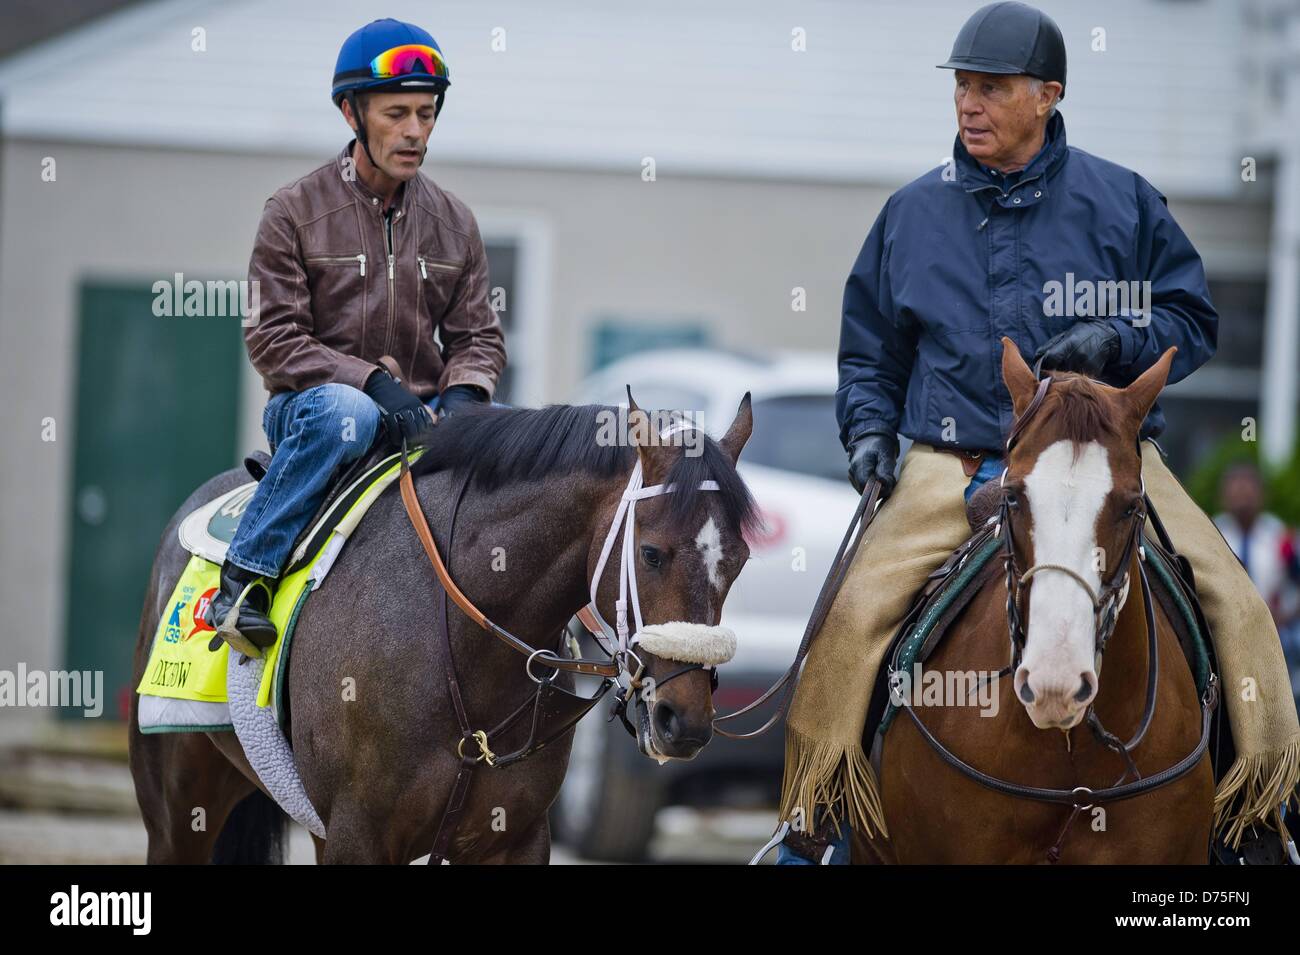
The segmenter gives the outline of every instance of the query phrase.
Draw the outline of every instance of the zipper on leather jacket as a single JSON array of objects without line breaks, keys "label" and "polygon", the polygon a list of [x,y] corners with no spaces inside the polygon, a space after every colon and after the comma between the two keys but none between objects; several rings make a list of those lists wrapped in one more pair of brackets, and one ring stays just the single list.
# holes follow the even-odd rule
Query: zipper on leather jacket
[{"label": "zipper on leather jacket", "polygon": [[384,349],[386,353],[391,353],[393,345],[395,304],[394,300],[395,292],[395,264],[393,230],[395,217],[400,216],[400,212],[394,212],[390,210],[390,214],[383,217],[385,248],[387,255],[387,303],[387,317]]},{"label": "zipper on leather jacket", "polygon": [[363,253],[353,255],[322,255],[306,256],[305,262],[339,263],[356,262],[359,267],[359,273],[363,278],[366,273],[366,255]]},{"label": "zipper on leather jacket", "polygon": [[462,266],[455,263],[426,259],[422,256],[417,258],[421,271],[422,277],[427,279],[427,269],[433,269],[438,271],[455,272],[461,271]]}]

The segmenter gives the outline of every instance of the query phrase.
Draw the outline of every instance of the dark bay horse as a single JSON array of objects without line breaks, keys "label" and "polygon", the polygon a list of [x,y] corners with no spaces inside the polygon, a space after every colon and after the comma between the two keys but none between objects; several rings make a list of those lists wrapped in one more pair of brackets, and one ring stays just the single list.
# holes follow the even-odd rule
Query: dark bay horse
[{"label": "dark bay horse", "polygon": [[[588,602],[603,543],[637,465],[646,485],[670,484],[674,491],[639,501],[635,509],[635,583],[645,624],[677,625],[689,635],[717,626],[725,595],[749,556],[744,534],[757,524],[757,509],[734,465],[753,428],[748,395],[722,439],[670,440],[632,403],[621,440],[608,441],[612,408],[554,405],[539,409],[481,409],[438,423],[414,469],[416,494],[453,580],[480,611],[533,646],[561,654],[565,623]],[[429,852],[458,770],[458,727],[432,632],[439,585],[394,487],[377,499],[297,621],[288,673],[289,735],[297,770],[327,833],[316,841],[318,861],[406,863]],[[269,800],[233,732],[141,734],[135,697],[131,712],[130,763],[146,828],[149,862],[283,861],[279,831],[287,817]],[[551,851],[547,815],[566,771],[572,730],[553,744],[510,766],[477,769],[446,856],[454,862],[547,862]],[[646,710],[638,745],[655,758],[691,758],[711,738],[713,672],[657,656],[636,646],[646,677],[661,681]],[[461,697],[475,725],[492,726],[530,697],[535,687],[521,655],[451,607],[449,636]],[[176,525],[191,509],[248,480],[234,469],[211,479],[185,502],[165,531],[155,561],[135,654],[135,680],[140,680],[160,616],[188,556],[177,540]],[[599,579],[595,605],[603,619],[614,621],[622,556],[616,547]],[[463,488],[452,548],[445,537],[457,488]],[[564,672],[554,678],[571,689],[573,680]],[[193,824],[202,807],[207,825]]]},{"label": "dark bay horse", "polygon": [[[1144,516],[1138,429],[1166,380],[1174,348],[1125,390],[1074,374],[1056,374],[1035,406],[1041,385],[1010,340],[1004,338],[1003,373],[1021,429],[1016,433],[1002,485],[1002,534],[1011,533],[1017,577],[1034,568],[1019,593],[1021,648],[1008,675],[993,684],[991,716],[970,705],[917,706],[912,711],[953,756],[1002,782],[1058,790],[1112,787],[1131,768],[1119,750],[1104,745],[1085,720],[1090,707],[1106,731],[1128,741],[1146,717],[1149,673],[1156,672],[1154,712],[1132,758],[1143,780],[1183,763],[1187,774],[1128,799],[1095,805],[1082,790],[1073,805],[1016,797],[983,785],[944,760],[909,717],[900,713],[885,738],[881,754],[881,798],[890,839],[855,842],[855,855],[866,861],[925,863],[1206,863],[1215,799],[1210,757],[1196,752],[1206,725],[1200,698],[1170,621],[1154,600],[1155,655],[1148,644],[1147,603],[1139,583],[1139,552],[1129,541]],[[1009,626],[1008,580],[998,573],[986,583],[924,666],[931,671],[995,674],[1007,667],[1014,633]],[[1095,599],[1111,589],[1120,609],[1109,640],[1099,639]]]}]

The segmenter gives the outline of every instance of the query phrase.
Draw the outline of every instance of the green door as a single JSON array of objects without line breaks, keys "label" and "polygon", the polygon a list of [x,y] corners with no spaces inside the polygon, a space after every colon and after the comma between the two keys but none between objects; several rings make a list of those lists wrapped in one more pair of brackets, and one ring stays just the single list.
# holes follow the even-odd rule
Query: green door
[{"label": "green door", "polygon": [[[235,463],[242,339],[238,317],[158,317],[153,314],[154,294],[148,285],[86,282],[79,289],[74,476],[69,503],[70,540],[64,624],[67,669],[104,672],[103,718],[122,719],[129,699],[132,655],[153,558],[164,527],[176,509],[200,483]],[[64,715],[81,717],[81,709],[69,708]]]}]

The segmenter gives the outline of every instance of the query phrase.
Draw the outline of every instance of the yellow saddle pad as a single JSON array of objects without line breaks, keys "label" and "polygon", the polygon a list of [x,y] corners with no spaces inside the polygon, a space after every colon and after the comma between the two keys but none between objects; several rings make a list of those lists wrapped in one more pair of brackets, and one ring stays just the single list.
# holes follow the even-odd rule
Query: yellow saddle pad
[{"label": "yellow saddle pad", "polygon": [[[149,661],[137,691],[142,694],[207,702],[226,702],[226,673],[230,648],[224,641],[217,651],[208,650],[208,644],[215,631],[204,619],[209,603],[217,591],[220,566],[201,557],[192,555],[175,587],[159,624]],[[271,681],[276,671],[279,654],[290,632],[290,622],[308,593],[312,567],[308,566],[287,577],[277,588],[270,616],[278,635],[276,642],[264,652],[266,663],[258,696],[258,705],[269,706]]]},{"label": "yellow saddle pad", "polygon": [[[136,692],[143,695],[211,703],[227,703],[226,676],[230,647],[223,642],[216,652],[207,648],[215,631],[204,619],[209,603],[218,590],[220,565],[194,553],[176,583],[156,631],[149,660]],[[278,583],[270,615],[277,632],[277,641],[263,652],[266,660],[257,700],[259,706],[270,706],[274,685],[278,697],[288,644],[301,609],[310,593],[319,587],[342,547],[363,516],[384,489],[400,476],[400,458],[394,454],[367,472],[339,499],[351,505],[321,519],[332,527],[310,560],[302,562]],[[424,452],[418,448],[408,456],[413,461]],[[307,540],[322,540],[315,530]]]}]

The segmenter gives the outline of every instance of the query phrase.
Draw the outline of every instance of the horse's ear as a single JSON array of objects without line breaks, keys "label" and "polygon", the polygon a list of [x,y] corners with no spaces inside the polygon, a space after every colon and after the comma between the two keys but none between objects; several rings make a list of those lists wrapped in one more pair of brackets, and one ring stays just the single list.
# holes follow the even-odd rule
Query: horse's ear
[{"label": "horse's ear", "polygon": [[1140,425],[1150,410],[1167,381],[1173,358],[1177,350],[1177,346],[1170,346],[1155,363],[1121,392],[1130,415]]},{"label": "horse's ear", "polygon": [[735,418],[722,438],[718,442],[719,446],[727,455],[734,466],[737,462],[743,448],[752,434],[753,422],[750,393],[746,392],[740,404]]},{"label": "horse's ear", "polygon": [[649,415],[638,406],[633,398],[629,384],[625,386],[628,400],[628,413],[627,418],[628,432],[630,443],[639,448],[647,446],[651,443],[650,436],[650,424]]},{"label": "horse's ear", "polygon": [[627,388],[628,406],[627,427],[628,441],[636,448],[641,464],[644,485],[658,484],[666,474],[671,464],[670,455],[667,448],[660,439],[650,415],[636,404],[628,384]]},{"label": "horse's ear", "polygon": [[1011,397],[1015,414],[1019,416],[1032,400],[1037,390],[1038,384],[1033,373],[1024,360],[1017,346],[1009,337],[1003,336],[1001,340],[1003,346],[1002,371],[1004,382]]}]

